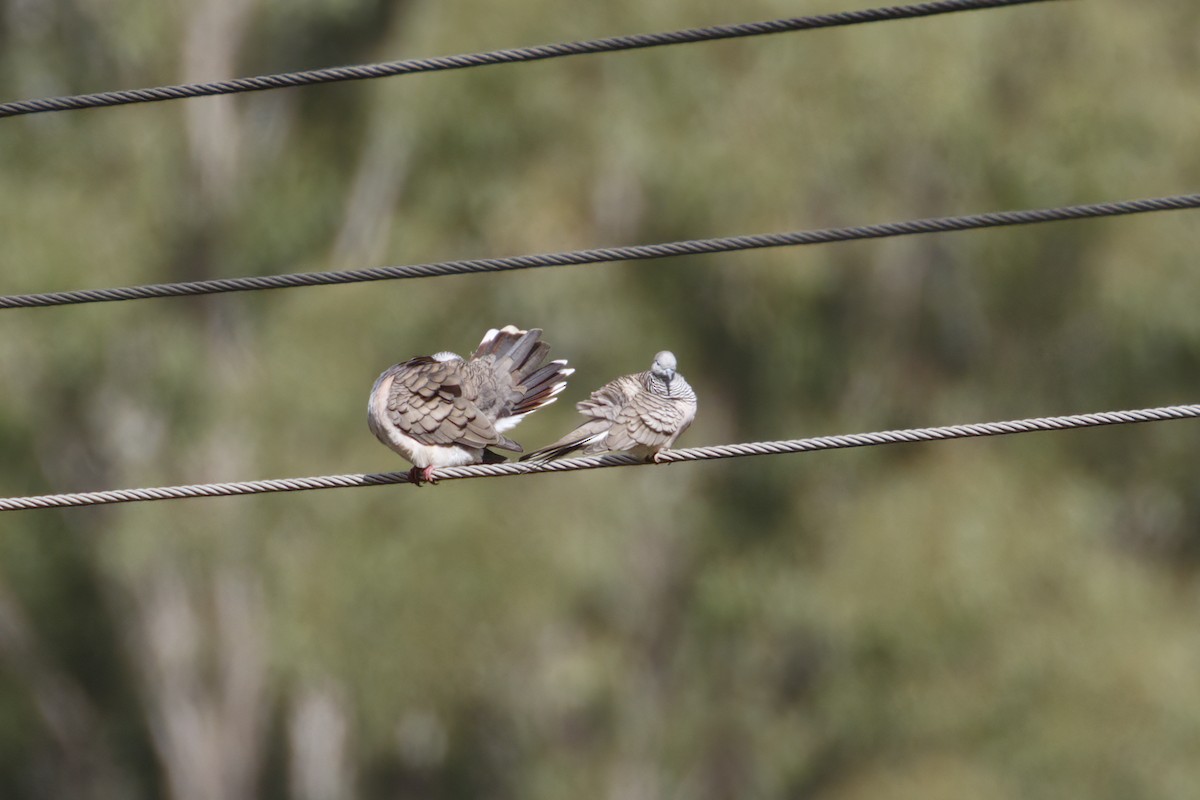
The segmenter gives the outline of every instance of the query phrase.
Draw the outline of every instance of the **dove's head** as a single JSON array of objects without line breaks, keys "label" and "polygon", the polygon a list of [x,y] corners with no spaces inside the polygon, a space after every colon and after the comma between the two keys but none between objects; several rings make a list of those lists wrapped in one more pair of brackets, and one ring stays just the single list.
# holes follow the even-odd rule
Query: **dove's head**
[{"label": "dove's head", "polygon": [[669,387],[676,374],[677,363],[675,355],[669,351],[660,351],[655,357],[651,369],[651,373]]}]

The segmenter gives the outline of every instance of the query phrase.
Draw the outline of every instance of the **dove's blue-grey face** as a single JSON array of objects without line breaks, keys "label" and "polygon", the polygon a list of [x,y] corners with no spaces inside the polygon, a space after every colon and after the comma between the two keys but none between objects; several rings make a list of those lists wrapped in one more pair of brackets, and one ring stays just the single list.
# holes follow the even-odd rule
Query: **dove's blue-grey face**
[{"label": "dove's blue-grey face", "polygon": [[656,355],[652,365],[651,372],[668,386],[668,388],[676,373],[677,364],[675,356],[669,351],[660,351]]}]

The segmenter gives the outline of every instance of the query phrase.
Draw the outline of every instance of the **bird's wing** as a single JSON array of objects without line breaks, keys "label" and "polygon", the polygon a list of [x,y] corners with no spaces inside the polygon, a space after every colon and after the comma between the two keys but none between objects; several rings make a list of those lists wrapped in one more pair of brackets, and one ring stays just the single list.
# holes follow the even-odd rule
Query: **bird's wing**
[{"label": "bird's wing", "polygon": [[630,450],[640,445],[656,450],[667,447],[690,421],[686,409],[670,399],[653,394],[643,389],[632,396],[612,424],[605,441],[605,448],[620,451]]},{"label": "bird's wing", "polygon": [[492,446],[519,451],[519,447],[498,432],[492,422],[477,406],[477,389],[460,359],[440,361],[424,356],[415,358],[394,367],[386,405],[389,421],[406,435],[425,445],[459,445],[469,447]]},{"label": "bird's wing", "polygon": [[634,398],[643,391],[638,375],[626,375],[613,380],[595,391],[588,398],[576,404],[577,410],[586,417],[597,420],[616,421]]}]

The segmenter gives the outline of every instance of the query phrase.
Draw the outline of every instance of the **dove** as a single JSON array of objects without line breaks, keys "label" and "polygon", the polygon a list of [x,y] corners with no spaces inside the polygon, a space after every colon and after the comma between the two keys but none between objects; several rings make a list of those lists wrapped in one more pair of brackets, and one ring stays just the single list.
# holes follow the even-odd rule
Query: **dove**
[{"label": "dove", "polygon": [[491,447],[520,453],[523,447],[504,435],[529,414],[554,402],[573,372],[564,359],[544,363],[551,347],[540,339],[542,331],[536,328],[526,331],[511,325],[488,331],[469,360],[449,351],[413,358],[386,369],[373,384],[368,403],[368,425],[379,440],[414,465],[409,477],[417,486],[424,480],[435,484],[434,468],[504,461],[503,457],[486,449]]},{"label": "dove", "polygon": [[552,460],[578,450],[587,455],[608,451],[628,452],[658,461],[660,452],[670,447],[693,421],[697,408],[695,393],[683,376],[677,373],[676,357],[670,351],[661,351],[655,355],[651,368],[647,371],[620,377],[601,387],[575,406],[588,420],[555,443],[525,456],[521,460]]}]

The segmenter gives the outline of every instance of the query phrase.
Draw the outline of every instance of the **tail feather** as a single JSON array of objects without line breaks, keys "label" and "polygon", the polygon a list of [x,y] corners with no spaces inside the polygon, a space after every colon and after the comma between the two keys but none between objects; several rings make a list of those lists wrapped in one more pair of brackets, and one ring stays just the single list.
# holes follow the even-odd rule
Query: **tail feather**
[{"label": "tail feather", "polygon": [[513,373],[520,383],[527,383],[529,375],[537,371],[544,363],[550,352],[550,345],[543,341],[538,341],[522,360],[514,360]]},{"label": "tail feather", "polygon": [[[544,356],[549,350],[549,346],[539,341],[542,330],[535,328],[516,340],[511,348],[504,355],[512,360],[514,371],[519,371],[525,368],[530,357],[536,353]],[[534,360],[534,364],[540,363]]]},{"label": "tail feather", "polygon": [[484,336],[471,360],[488,359],[486,369],[492,371],[500,381],[502,406],[495,411],[501,415],[493,421],[497,431],[501,433],[514,427],[528,414],[554,402],[566,386],[566,378],[574,372],[563,359],[544,363],[550,352],[550,345],[541,340],[542,330],[538,328],[523,330],[509,324],[502,328],[489,330]]},{"label": "tail feather", "polygon": [[594,423],[589,423],[576,429],[553,444],[522,456],[520,461],[548,461],[557,459],[583,449],[603,439],[607,433],[607,427],[597,432],[590,428]]},{"label": "tail feather", "polygon": [[541,333],[541,329],[534,329],[530,331],[521,330],[512,325],[508,325],[502,328],[488,330],[471,358],[479,358],[490,355],[500,358],[510,353],[521,340],[532,335],[532,339],[536,342]]},{"label": "tail feather", "polygon": [[573,373],[573,370],[563,370],[567,363],[566,360],[555,360],[522,377],[520,383],[527,387],[538,386],[559,373],[562,372],[564,376]]},{"label": "tail feather", "polygon": [[558,459],[578,450],[582,449],[585,443],[582,439],[555,446],[550,446],[527,454],[520,457],[519,461],[549,461]]},{"label": "tail feather", "polygon": [[521,398],[513,408],[513,414],[525,414],[555,402],[556,396],[566,388],[568,378],[575,370],[566,366],[566,360],[558,360],[551,363],[533,373],[528,380],[522,382],[524,389]]},{"label": "tail feather", "polygon": [[474,360],[492,355],[493,363],[499,371],[507,370],[513,377],[515,383],[531,386],[537,383],[530,376],[538,371],[550,351],[550,346],[540,339],[543,330],[536,328],[525,331],[510,325],[500,329],[492,329],[487,332],[472,357]]}]

